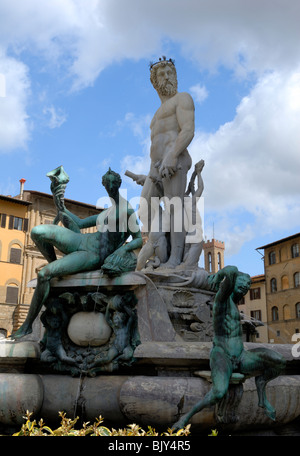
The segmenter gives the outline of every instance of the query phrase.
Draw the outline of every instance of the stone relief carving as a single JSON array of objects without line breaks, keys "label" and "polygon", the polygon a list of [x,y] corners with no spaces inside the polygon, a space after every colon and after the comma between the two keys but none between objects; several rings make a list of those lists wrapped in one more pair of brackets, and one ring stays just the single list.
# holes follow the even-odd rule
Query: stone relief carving
[{"label": "stone relief carving", "polygon": [[115,371],[122,367],[127,367],[133,364],[135,360],[133,354],[135,348],[140,343],[137,325],[136,305],[137,300],[132,290],[121,295],[117,294],[110,295],[98,292],[81,294],[68,292],[55,297],[51,296],[46,303],[46,308],[40,317],[45,329],[45,333],[41,343],[41,361],[47,364],[51,370],[68,373],[74,376],[79,376],[82,372],[89,376],[94,376],[101,372],[110,372]]}]

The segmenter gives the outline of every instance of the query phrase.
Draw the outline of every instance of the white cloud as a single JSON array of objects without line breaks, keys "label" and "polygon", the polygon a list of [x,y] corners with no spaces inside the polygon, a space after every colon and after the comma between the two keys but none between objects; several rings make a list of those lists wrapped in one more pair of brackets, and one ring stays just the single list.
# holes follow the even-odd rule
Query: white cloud
[{"label": "white cloud", "polygon": [[[63,55],[64,50],[72,48],[72,39],[76,34],[80,25],[81,20],[79,7],[81,2],[74,0],[48,0],[40,2],[36,0],[25,0],[21,2],[17,0],[3,0],[0,4],[0,41],[2,46],[14,52],[19,53],[26,49],[33,53],[38,52],[47,59],[52,59]],[[88,4],[93,4],[91,0]]]},{"label": "white cloud", "polygon": [[238,0],[188,0],[175,2],[171,0],[144,2],[137,0],[88,0],[55,0],[40,2],[36,0],[11,0],[0,2],[0,42],[5,48],[19,51],[30,49],[30,52],[40,53],[47,62],[57,60],[72,74],[76,76],[75,84],[77,88],[91,85],[104,67],[113,62],[126,58],[137,59],[155,55],[162,50],[164,38],[170,39],[182,44],[185,55],[196,60],[202,68],[216,69],[219,63],[234,69],[241,75],[252,71],[263,72],[268,69],[291,68],[300,57],[298,20],[300,7],[298,0],[289,0],[289,5],[283,0],[275,2],[271,0],[254,0],[250,2]]},{"label": "white cloud", "polygon": [[139,156],[137,156],[129,155],[125,156],[122,162],[121,166],[124,171],[128,170],[136,174],[143,174],[147,175],[149,171],[150,167],[150,157],[148,151],[143,155]]},{"label": "white cloud", "polygon": [[198,102],[200,105],[208,96],[208,92],[205,86],[202,85],[198,83],[190,88],[190,92],[194,99],[194,101]]},{"label": "white cloud", "polygon": [[13,196],[17,194],[18,194],[19,188],[19,183],[14,182],[10,176],[3,176],[0,185],[0,195]]},{"label": "white cloud", "polygon": [[[137,116],[133,113],[127,113],[122,121],[118,121],[118,127],[129,127],[132,131],[134,135],[137,139],[141,148],[141,155],[138,156],[134,155],[126,155],[123,159],[121,163],[121,168],[123,173],[128,170],[136,174],[148,174],[150,167],[150,142],[151,144],[149,129],[150,124],[151,120],[151,116],[148,114],[144,116]],[[129,183],[136,188],[136,184],[129,178],[125,176],[124,180],[127,184]]]},{"label": "white cloud", "polygon": [[[239,244],[256,236],[268,233],[275,226],[279,229],[287,229],[299,226],[300,214],[299,196],[300,192],[299,170],[300,166],[300,138],[299,134],[300,116],[300,105],[297,98],[300,88],[300,73],[297,69],[294,73],[276,72],[267,75],[260,79],[249,95],[243,99],[237,109],[235,119],[221,126],[215,133],[209,134],[198,132],[190,148],[194,161],[198,160],[200,155],[207,162],[203,172],[205,184],[205,208],[207,212],[219,214],[218,229],[228,238],[232,238]],[[237,233],[235,226],[238,211],[244,211],[245,215],[251,218],[251,228],[245,224],[242,232]]]},{"label": "white cloud", "polygon": [[28,122],[28,117],[26,111],[27,102],[30,91],[30,81],[28,75],[28,68],[21,62],[13,58],[0,54],[0,70],[5,79],[5,96],[0,98],[0,151],[6,152],[19,147],[25,147],[30,136],[30,126]]},{"label": "white cloud", "polygon": [[6,96],[6,79],[4,75],[5,74],[0,74],[0,96],[1,98]]},{"label": "white cloud", "polygon": [[125,113],[124,119],[117,121],[117,126],[116,124],[118,130],[122,128],[130,128],[135,137],[139,138],[140,141],[143,142],[147,141],[147,139],[149,132],[149,128],[151,120],[151,115],[149,114],[138,116],[131,112]]},{"label": "white cloud", "polygon": [[[89,33],[85,33],[77,49],[77,64],[75,68],[78,75],[82,71],[84,62],[87,71],[89,65],[94,70],[102,64],[123,58],[139,58],[157,52],[161,46],[161,41],[166,37],[182,44],[185,54],[193,58],[204,68],[215,69],[220,63],[237,71],[241,74],[251,71],[263,72],[268,69],[291,68],[299,58],[300,52],[298,44],[299,33],[298,20],[300,7],[297,0],[290,0],[288,8],[285,1],[259,0],[246,1],[236,0],[210,0],[195,0],[177,1],[171,0],[144,2],[137,0],[128,0],[121,2],[117,0],[107,0],[98,3],[98,8],[94,2],[89,15],[85,15],[86,25],[90,26]],[[93,64],[87,59],[94,54]],[[93,52],[88,53],[88,47],[92,45]],[[106,46],[100,46],[105,38]],[[93,45],[98,37],[98,46]]]},{"label": "white cloud", "polygon": [[[299,201],[300,138],[299,134],[300,86],[299,66],[300,56],[300,30],[299,26],[300,4],[298,0],[250,0],[183,0],[154,0],[150,2],[137,0],[44,0],[2,0],[0,4],[0,73],[6,76],[6,97],[0,97],[0,151],[6,151],[26,146],[30,138],[31,126],[28,116],[28,102],[30,94],[30,71],[25,63],[26,54],[37,58],[58,79],[62,74],[64,82],[68,76],[74,91],[93,84],[102,70],[110,64],[125,59],[158,58],[171,41],[180,44],[185,59],[191,59],[201,69],[217,72],[219,64],[232,69],[239,78],[246,78],[254,73],[257,81],[256,85],[237,107],[235,118],[221,126],[215,133],[208,134],[198,131],[190,148],[194,162],[204,157],[206,164],[203,173],[205,184],[205,211],[218,213],[218,230],[225,239],[227,253],[253,237],[274,227],[274,218],[277,227],[291,227],[299,225],[300,214]],[[120,123],[119,128],[126,126],[130,128],[141,146],[141,156],[125,156],[121,167],[137,173],[147,173],[149,168],[149,134],[146,129],[150,122],[148,116],[141,118],[129,113]],[[46,96],[51,129],[59,126],[66,120],[66,114],[54,108]],[[196,102],[201,103],[207,96],[206,88],[198,84],[190,88]],[[237,218],[239,210],[250,220],[241,225]]]},{"label": "white cloud", "polygon": [[45,108],[44,107],[43,113],[49,117],[47,121],[48,126],[52,129],[57,128],[58,128],[66,121],[67,117],[65,113],[59,108],[55,108],[54,106],[50,106]]}]

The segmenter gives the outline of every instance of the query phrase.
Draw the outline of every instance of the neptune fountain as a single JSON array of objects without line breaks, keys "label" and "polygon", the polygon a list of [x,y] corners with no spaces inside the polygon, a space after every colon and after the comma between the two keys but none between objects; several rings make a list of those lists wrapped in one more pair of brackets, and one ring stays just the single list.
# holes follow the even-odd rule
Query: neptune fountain
[{"label": "neptune fountain", "polygon": [[[80,219],[67,209],[64,198],[69,178],[62,165],[48,173],[57,214],[52,225],[42,225],[32,228],[31,237],[48,263],[28,285],[35,289],[26,320],[10,338],[0,342],[0,426],[3,432],[21,425],[26,409],[48,422],[57,420],[59,411],[91,421],[101,414],[107,422],[117,426],[134,422],[142,425],[178,429],[190,423],[192,434],[207,434],[207,430],[218,427],[225,433],[262,432],[275,433],[300,416],[300,382],[299,361],[293,358],[290,344],[275,345],[244,342],[238,303],[249,289],[251,282],[249,275],[241,272],[234,266],[227,266],[212,275],[198,265],[203,245],[202,219],[196,205],[204,190],[202,175],[205,164],[202,159],[197,162],[188,181],[192,163],[188,148],[194,136],[194,104],[190,94],[177,92],[177,76],[174,60],[163,58],[150,65],[150,78],[161,103],[151,122],[151,163],[148,175],[137,175],[128,170],[125,174],[142,186],[138,215],[120,194],[121,176],[110,168],[101,180],[112,205],[87,219]],[[82,233],[81,229],[94,226],[94,232]],[[146,237],[143,243],[141,225]],[[57,249],[62,255],[57,258]]]}]

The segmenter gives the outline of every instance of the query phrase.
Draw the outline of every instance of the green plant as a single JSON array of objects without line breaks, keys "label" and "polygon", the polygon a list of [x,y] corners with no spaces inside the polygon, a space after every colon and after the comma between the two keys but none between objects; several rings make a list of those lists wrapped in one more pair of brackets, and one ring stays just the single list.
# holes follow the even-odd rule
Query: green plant
[{"label": "green plant", "polygon": [[157,436],[161,435],[170,436],[186,436],[190,434],[190,424],[183,429],[173,432],[170,428],[165,432],[161,434],[157,433],[154,428],[148,425],[148,431],[143,430],[138,424],[130,424],[124,429],[109,429],[106,427],[101,425],[104,419],[100,415],[92,425],[88,422],[83,423],[82,429],[74,429],[79,417],[72,419],[66,417],[66,413],[62,412],[58,412],[61,419],[61,425],[57,429],[53,430],[44,423],[43,419],[40,419],[37,423],[36,420],[30,421],[33,414],[27,411],[25,417],[26,421],[22,426],[19,432],[13,434],[13,436],[89,436]]}]

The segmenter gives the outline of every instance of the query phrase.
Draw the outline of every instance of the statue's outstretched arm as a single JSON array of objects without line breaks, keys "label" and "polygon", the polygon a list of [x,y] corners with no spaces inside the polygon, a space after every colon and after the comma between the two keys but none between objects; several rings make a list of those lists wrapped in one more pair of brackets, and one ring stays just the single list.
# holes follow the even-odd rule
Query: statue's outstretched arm
[{"label": "statue's outstretched arm", "polygon": [[126,170],[125,173],[125,175],[129,177],[133,180],[139,185],[143,186],[147,177],[146,175],[140,174],[138,175],[128,170]]},{"label": "statue's outstretched arm", "polygon": [[236,266],[227,266],[220,270],[216,273],[212,283],[212,290],[217,291],[216,298],[217,302],[222,302],[226,300],[231,294],[233,292],[236,278],[239,272]]},{"label": "statue's outstretched arm", "polygon": [[86,218],[82,219],[77,216],[68,210],[69,209],[64,208],[64,213],[65,213],[76,223],[79,228],[80,229],[92,227],[96,225],[98,214],[90,216]]}]

